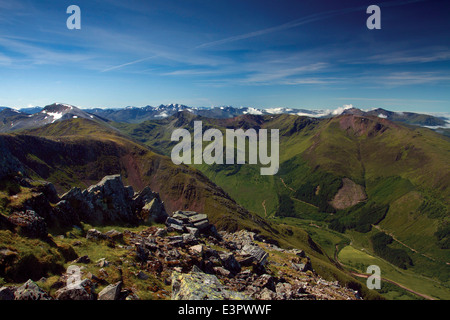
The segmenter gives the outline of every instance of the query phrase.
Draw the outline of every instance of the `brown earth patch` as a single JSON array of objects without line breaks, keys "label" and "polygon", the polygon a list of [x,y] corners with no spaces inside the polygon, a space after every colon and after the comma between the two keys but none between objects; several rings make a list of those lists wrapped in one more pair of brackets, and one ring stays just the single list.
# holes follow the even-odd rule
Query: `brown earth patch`
[{"label": "brown earth patch", "polygon": [[367,199],[363,186],[357,184],[351,180],[347,178],[343,178],[343,186],[339,190],[333,199],[330,203],[334,208],[339,210],[348,208],[353,206]]}]

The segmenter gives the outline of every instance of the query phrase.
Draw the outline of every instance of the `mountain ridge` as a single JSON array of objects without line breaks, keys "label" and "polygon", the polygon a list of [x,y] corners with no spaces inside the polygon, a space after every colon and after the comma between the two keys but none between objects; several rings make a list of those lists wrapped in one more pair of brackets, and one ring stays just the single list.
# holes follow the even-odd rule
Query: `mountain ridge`
[{"label": "mountain ridge", "polygon": [[[282,107],[274,108],[259,109],[251,107],[235,107],[231,106],[209,107],[191,107],[180,104],[168,104],[155,107],[149,105],[142,107],[108,108],[84,108],[79,112],[85,112],[90,116],[94,116],[104,121],[108,121],[132,123],[140,123],[147,120],[154,120],[166,118],[178,112],[187,111],[199,116],[222,119],[231,118],[247,114],[254,115],[267,115],[288,114],[300,116],[305,116],[317,118],[327,118],[341,115],[342,114],[351,114],[369,116],[374,116],[408,124],[420,126],[425,126],[437,129],[440,128],[445,128],[450,126],[450,119],[443,116],[436,116],[424,113],[404,112],[395,112],[380,108],[365,110],[347,106],[333,110],[314,110],[287,108]],[[15,109],[4,107],[0,110],[0,118],[3,122],[3,126],[0,126],[0,130],[6,131],[10,131],[21,128],[21,126],[13,125],[13,120],[22,120],[26,117],[33,118],[37,115],[43,112],[45,108],[57,105],[75,107],[70,105],[59,103],[55,103],[44,108],[38,107],[32,107],[20,109]],[[21,115],[21,119],[17,117],[10,119],[7,118],[19,115]],[[22,126],[28,129],[32,125]],[[34,118],[42,121],[42,116],[40,119]],[[84,113],[82,116],[87,117]]]}]

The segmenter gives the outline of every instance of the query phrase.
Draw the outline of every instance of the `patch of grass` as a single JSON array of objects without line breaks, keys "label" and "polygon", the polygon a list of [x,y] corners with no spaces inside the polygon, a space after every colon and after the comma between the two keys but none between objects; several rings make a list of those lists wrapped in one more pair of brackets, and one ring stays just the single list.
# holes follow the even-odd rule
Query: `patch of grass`
[{"label": "patch of grass", "polygon": [[12,252],[9,258],[0,267],[0,276],[9,282],[24,282],[29,279],[36,280],[42,277],[53,274],[59,274],[64,271],[63,265],[65,261],[64,257],[59,248],[54,243],[36,239],[29,239],[18,235],[8,230],[0,230],[0,249],[7,249]]}]

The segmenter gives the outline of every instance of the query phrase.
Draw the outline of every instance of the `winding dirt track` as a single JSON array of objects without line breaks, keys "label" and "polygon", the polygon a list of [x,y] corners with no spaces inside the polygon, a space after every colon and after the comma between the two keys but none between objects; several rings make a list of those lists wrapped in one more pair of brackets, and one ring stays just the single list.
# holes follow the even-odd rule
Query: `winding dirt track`
[{"label": "winding dirt track", "polygon": [[[435,299],[427,295],[417,292],[398,283],[389,279],[383,278],[381,276],[381,280],[395,285],[403,289],[416,295],[424,298],[428,300],[435,300]],[[358,277],[367,278],[371,275],[365,274],[363,274],[347,270],[345,267],[345,265],[340,262],[338,258],[338,245],[335,245],[335,252],[334,256],[335,260],[344,270],[352,275]]]},{"label": "winding dirt track", "polygon": [[292,188],[286,185],[286,184],[283,178],[280,178],[281,181],[286,188],[294,192],[296,191]]},{"label": "winding dirt track", "polygon": [[424,257],[429,259],[433,261],[437,261],[435,259],[429,256],[417,251],[417,250],[407,245],[399,240],[391,233],[389,233],[381,228],[380,226],[372,224],[372,226],[380,231],[385,233],[392,237],[394,241],[398,242],[398,243],[412,251],[412,252],[417,253],[423,256]]},{"label": "winding dirt track", "polygon": [[265,204],[266,200],[265,199],[262,203],[262,205],[264,209],[265,217],[267,217],[267,212]]}]

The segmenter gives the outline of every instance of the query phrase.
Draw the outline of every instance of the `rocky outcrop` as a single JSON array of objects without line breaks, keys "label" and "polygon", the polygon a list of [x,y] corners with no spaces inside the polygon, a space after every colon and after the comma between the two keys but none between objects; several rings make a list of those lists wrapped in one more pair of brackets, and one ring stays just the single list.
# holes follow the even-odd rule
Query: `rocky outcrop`
[{"label": "rocky outcrop", "polygon": [[165,210],[163,203],[158,193],[153,191],[147,186],[138,194],[134,195],[133,200],[133,204],[134,210],[143,221],[147,222],[154,221],[159,223],[164,222],[168,215]]},{"label": "rocky outcrop", "polygon": [[[146,271],[146,275],[153,274],[160,278],[168,277],[172,287],[171,299],[267,299],[276,300],[357,299],[357,293],[351,289],[341,287],[336,283],[326,282],[315,273],[310,260],[302,250],[294,249],[287,250],[270,243],[266,243],[264,239],[255,233],[243,230],[234,233],[220,232],[216,238],[209,233],[187,234],[186,225],[190,223],[188,217],[199,215],[195,212],[174,212],[167,220],[165,229],[151,227],[138,233],[128,231],[124,232],[124,241],[133,245],[136,259]],[[276,257],[282,257],[282,262],[271,260],[269,252],[276,252]],[[193,236],[191,240],[187,241],[185,235]],[[179,236],[169,235],[178,230]],[[181,227],[174,229],[174,225]],[[276,272],[270,271],[279,268]]]},{"label": "rocky outcrop", "polygon": [[4,179],[4,178],[16,175],[19,172],[25,172],[24,168],[20,161],[14,156],[12,154],[8,148],[5,144],[4,138],[2,135],[0,138],[0,179]]},{"label": "rocky outcrop", "polygon": [[95,293],[95,288],[94,284],[92,280],[88,278],[83,278],[83,269],[79,267],[74,265],[70,265],[67,269],[66,273],[62,276],[59,282],[63,286],[55,292],[55,296],[57,300],[94,300],[96,296]]},{"label": "rocky outcrop", "polygon": [[20,233],[31,238],[43,238],[47,237],[47,225],[44,219],[36,214],[33,210],[27,210],[24,212],[15,212],[8,217],[9,222],[14,225],[19,227]]},{"label": "rocky outcrop", "polygon": [[76,211],[73,215],[78,214],[80,220],[95,224],[109,223],[114,222],[135,222],[137,218],[132,209],[132,199],[134,195],[134,190],[130,187],[124,187],[120,174],[112,176],[107,176],[100,181],[97,185],[94,185],[83,191],[78,188],[74,188],[60,198],[64,203],[58,203],[57,207],[61,207],[66,211]]},{"label": "rocky outcrop", "polygon": [[171,276],[172,288],[172,294],[171,299],[174,300],[249,300],[249,298],[244,294],[227,290],[225,286],[221,284],[216,276],[200,272],[194,272],[182,274],[175,271]]},{"label": "rocky outcrop", "polygon": [[172,214],[172,216],[166,219],[165,223],[167,227],[168,231],[175,231],[181,233],[187,233],[193,235],[195,238],[200,233],[211,235],[215,237],[220,237],[215,226],[209,223],[208,215],[204,214],[200,214],[194,211],[177,211]]},{"label": "rocky outcrop", "polygon": [[63,212],[76,219],[94,224],[117,223],[137,223],[142,220],[147,221],[155,220],[160,222],[167,217],[163,203],[157,193],[153,192],[147,187],[143,189],[140,193],[134,193],[132,186],[124,186],[120,175],[111,175],[103,178],[98,184],[94,185],[83,191],[78,188],[74,188],[62,196],[60,202],[56,205]]},{"label": "rocky outcrop", "polygon": [[22,183],[30,189],[29,195],[21,204],[14,208],[14,212],[7,220],[1,215],[0,228],[20,227],[24,235],[35,237],[45,236],[47,226],[68,226],[79,225],[82,221],[92,224],[125,223],[136,224],[149,221],[164,222],[168,216],[158,193],[151,191],[148,186],[136,194],[131,186],[124,186],[121,175],[111,175],[103,178],[99,183],[84,190],[76,187],[59,197],[53,184],[43,181],[33,181],[29,179],[23,179]]},{"label": "rocky outcrop", "polygon": [[117,282],[117,283],[109,285],[102,290],[99,294],[98,296],[98,300],[117,300],[119,299],[122,286],[122,282],[121,281]]},{"label": "rocky outcrop", "polygon": [[52,300],[52,297],[46,292],[39,287],[36,283],[31,280],[28,280],[27,282],[15,290],[14,294],[15,298],[15,300]]}]

